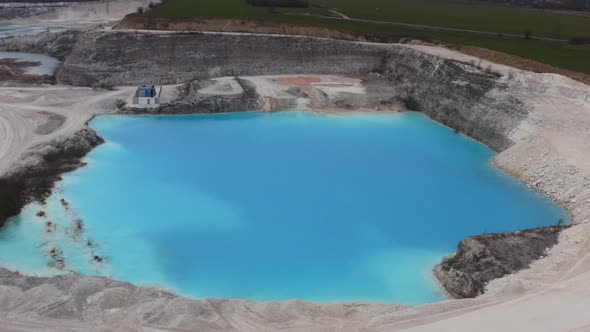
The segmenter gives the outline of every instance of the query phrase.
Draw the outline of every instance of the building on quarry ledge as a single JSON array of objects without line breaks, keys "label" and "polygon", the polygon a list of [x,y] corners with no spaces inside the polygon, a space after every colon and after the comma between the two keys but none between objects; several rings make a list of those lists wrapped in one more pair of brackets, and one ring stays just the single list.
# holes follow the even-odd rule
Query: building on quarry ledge
[{"label": "building on quarry ledge", "polygon": [[159,100],[162,87],[161,86],[157,87],[154,85],[143,85],[138,87],[135,94],[133,99],[133,103],[139,105],[155,105],[159,104]]}]

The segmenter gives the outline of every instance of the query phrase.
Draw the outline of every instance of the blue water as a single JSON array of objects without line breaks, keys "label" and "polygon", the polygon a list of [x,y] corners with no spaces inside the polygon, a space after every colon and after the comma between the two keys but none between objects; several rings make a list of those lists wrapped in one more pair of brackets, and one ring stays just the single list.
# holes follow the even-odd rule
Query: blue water
[{"label": "blue water", "polygon": [[[267,300],[299,299],[323,302],[348,301],[373,301],[418,304],[445,299],[432,277],[431,268],[444,256],[453,253],[459,241],[472,234],[508,231],[555,224],[568,218],[563,210],[491,166],[492,150],[416,113],[388,114],[323,115],[295,112],[180,116],[100,116],[91,123],[108,142],[93,151],[87,159],[89,165],[66,176],[45,207],[32,204],[0,234],[0,264],[39,274],[56,273],[42,253],[54,245],[63,249],[69,269],[86,274],[101,274],[140,284],[159,285],[189,296]],[[72,219],[84,220],[84,233],[78,238],[72,235]],[[47,235],[42,229],[45,219],[59,224],[56,232]],[[105,258],[102,263],[91,262],[94,254]],[[66,210],[58,201],[62,197],[71,204]],[[47,217],[34,216],[41,209],[47,211]]]},{"label": "blue water", "polygon": [[61,28],[36,27],[23,26],[7,25],[0,25],[0,39],[5,38],[12,37],[25,36],[29,36],[36,35],[47,32],[60,32],[66,30]]},{"label": "blue water", "polygon": [[39,54],[22,52],[6,52],[0,51],[0,59],[14,59],[18,62],[37,62],[39,63],[38,67],[37,65],[26,68],[24,72],[29,75],[53,75],[60,61],[55,58]]}]

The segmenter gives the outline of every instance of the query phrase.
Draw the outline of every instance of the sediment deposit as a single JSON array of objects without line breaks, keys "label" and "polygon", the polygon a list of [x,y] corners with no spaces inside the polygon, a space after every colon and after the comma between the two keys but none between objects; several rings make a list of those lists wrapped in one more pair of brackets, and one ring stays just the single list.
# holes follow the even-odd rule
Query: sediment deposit
[{"label": "sediment deposit", "polygon": [[557,243],[559,233],[568,226],[552,226],[506,233],[471,236],[460,242],[457,252],[451,257],[446,258],[434,268],[435,276],[448,293],[457,298],[466,298],[475,297],[483,293],[488,282],[514,272],[527,268],[530,263],[546,255],[547,251]]},{"label": "sediment deposit", "polygon": [[77,43],[58,75],[58,81],[65,84],[88,86],[97,82],[112,85],[141,84],[147,80],[160,84],[174,84],[192,80],[228,76],[311,73],[316,74],[360,74],[369,72],[374,67],[376,47],[359,44],[352,44],[342,41],[307,38],[289,38],[274,36],[265,36],[198,33],[148,33],[109,31],[89,32]]},{"label": "sediment deposit", "polygon": [[[590,87],[557,75],[527,73],[503,67],[485,72],[468,63],[472,59],[435,47],[427,51],[411,45],[383,45],[293,37],[218,34],[92,31],[87,33],[68,50],[64,50],[64,62],[57,74],[59,83],[113,86],[151,82],[183,84],[163,88],[171,94],[158,109],[120,108],[124,113],[141,112],[177,113],[234,111],[244,102],[247,110],[303,109],[310,110],[349,111],[357,109],[409,109],[424,112],[432,118],[484,143],[499,152],[493,162],[502,169],[555,200],[570,212],[573,226],[559,233],[559,242],[543,253],[544,258],[532,262],[538,251],[518,264],[529,269],[504,271],[511,274],[479,285],[487,291],[475,299],[455,300],[413,308],[379,304],[321,305],[295,301],[260,303],[237,300],[189,300],[100,278],[81,277],[29,278],[1,270],[1,313],[9,318],[10,328],[34,329],[67,327],[73,330],[99,330],[98,325],[120,330],[153,329],[247,331],[286,329],[293,330],[406,330],[419,331],[464,329],[481,331],[523,326],[540,331],[553,331],[551,321],[556,314],[562,317],[560,330],[583,328],[589,323],[585,314],[578,309],[586,304],[585,292],[589,291],[590,249],[586,244],[590,217],[590,140],[583,139],[590,131]],[[66,104],[62,92],[51,96],[5,88],[0,106],[0,136],[9,138],[0,142],[0,175],[39,162],[44,142],[63,141],[81,129],[94,114],[114,112],[119,98],[128,102],[134,88],[128,87],[114,91],[81,89],[79,95]],[[65,122],[48,136],[33,133],[41,122],[39,111],[65,115]],[[106,285],[118,285],[127,290],[112,290]],[[114,298],[106,297],[104,305],[98,300],[113,292]],[[134,299],[129,292],[148,294]],[[538,315],[550,307],[553,315]],[[496,267],[515,257],[509,254]]]}]

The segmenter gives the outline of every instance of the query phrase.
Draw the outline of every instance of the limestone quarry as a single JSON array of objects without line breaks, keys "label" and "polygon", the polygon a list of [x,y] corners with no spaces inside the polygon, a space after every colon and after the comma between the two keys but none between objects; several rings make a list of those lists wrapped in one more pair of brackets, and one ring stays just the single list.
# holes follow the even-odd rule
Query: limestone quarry
[{"label": "limestone quarry", "polygon": [[[499,152],[492,162],[498,167],[563,206],[572,217],[572,227],[560,227],[493,236],[477,236],[463,241],[456,256],[435,267],[435,275],[452,296],[469,297],[414,307],[372,303],[318,304],[299,301],[265,302],[231,299],[189,299],[155,288],[140,287],[106,278],[66,275],[49,278],[33,277],[0,268],[0,329],[11,331],[356,331],[483,331],[514,330],[557,331],[590,329],[590,321],[583,310],[590,300],[590,249],[588,236],[590,224],[590,87],[559,75],[531,73],[492,63],[473,65],[480,60],[435,45],[367,43],[307,37],[229,33],[137,31],[96,28],[0,40],[0,51],[34,52],[62,60],[55,75],[55,85],[37,85],[15,80],[11,86],[0,87],[0,177],[8,181],[11,194],[19,196],[18,206],[46,198],[61,174],[81,166],[81,157],[103,141],[86,124],[97,114],[172,114],[291,110],[344,113],[361,111],[378,112],[417,111]],[[155,108],[140,108],[130,105],[134,89],[148,79],[163,85],[161,104]],[[483,254],[492,268],[476,265]],[[0,216],[2,222],[19,211]],[[516,249],[527,248],[526,255]],[[509,245],[515,250],[500,250]]]}]

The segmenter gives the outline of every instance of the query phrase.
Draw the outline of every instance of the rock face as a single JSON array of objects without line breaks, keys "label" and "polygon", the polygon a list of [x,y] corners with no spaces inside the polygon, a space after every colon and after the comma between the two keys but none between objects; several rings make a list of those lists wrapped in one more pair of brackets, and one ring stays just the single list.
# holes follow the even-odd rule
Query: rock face
[{"label": "rock face", "polygon": [[128,108],[121,110],[122,113],[131,114],[147,113],[150,114],[186,114],[209,113],[243,112],[260,110],[259,96],[256,91],[255,87],[249,82],[238,78],[238,81],[244,92],[236,95],[222,96],[207,96],[199,95],[197,91],[206,83],[197,81],[187,83],[181,88],[182,92],[178,100],[172,103],[164,104],[155,109]]},{"label": "rock face", "polygon": [[432,56],[402,48],[393,48],[385,55],[384,76],[390,80],[391,84],[397,87],[400,91],[401,100],[405,102],[408,108],[425,113],[431,118],[483,143],[497,151],[503,151],[515,143],[511,138],[511,133],[524,118],[528,115],[528,111],[523,103],[511,94],[506,83],[500,80],[496,76],[484,73],[468,65],[447,60],[442,60]]},{"label": "rock face", "polygon": [[[446,60],[399,45],[358,43],[345,41],[298,37],[213,34],[195,33],[138,33],[93,31],[83,35],[56,75],[58,82],[82,86],[138,84],[149,82],[160,84],[189,82],[223,76],[242,76],[284,74],[331,74],[365,78],[369,83],[377,74],[392,87],[390,97],[403,103],[410,109],[423,112],[435,120],[440,122],[482,142],[497,151],[503,151],[514,143],[510,134],[528,114],[526,106],[511,94],[505,81],[496,76],[484,73],[473,66]],[[198,108],[219,106],[214,97],[181,105]],[[188,109],[181,112],[192,112]]]},{"label": "rock face", "polygon": [[82,33],[74,30],[67,30],[67,31],[52,33],[44,33],[33,36],[23,36],[0,39],[0,50],[4,51],[27,52],[41,54],[57,58],[58,60],[63,61],[73,49]]},{"label": "rock face", "polygon": [[569,226],[552,226],[509,233],[491,234],[468,237],[458,244],[458,250],[454,256],[445,259],[434,268],[434,274],[450,295],[457,298],[470,298],[483,294],[486,284],[492,280],[528,267],[531,262],[544,256],[547,250],[557,243],[559,232]]},{"label": "rock face", "polygon": [[28,164],[21,167],[7,178],[0,180],[0,228],[4,225],[7,219],[20,213],[23,206],[33,201],[43,201],[50,193],[56,181],[60,179],[60,175],[73,170],[83,165],[81,159],[96,146],[104,142],[95,131],[89,128],[84,128],[65,140],[49,142],[43,148],[40,154],[37,150],[28,160]]},{"label": "rock face", "polygon": [[59,82],[75,85],[89,86],[101,83],[111,85],[134,84],[144,84],[147,80],[160,84],[177,83],[223,76],[312,73],[317,74],[335,74],[368,73],[373,67],[377,49],[373,46],[342,41],[307,38],[268,36],[231,35],[192,33],[161,34],[116,32],[89,32],[84,35],[65,62],[62,69],[57,75]]}]

